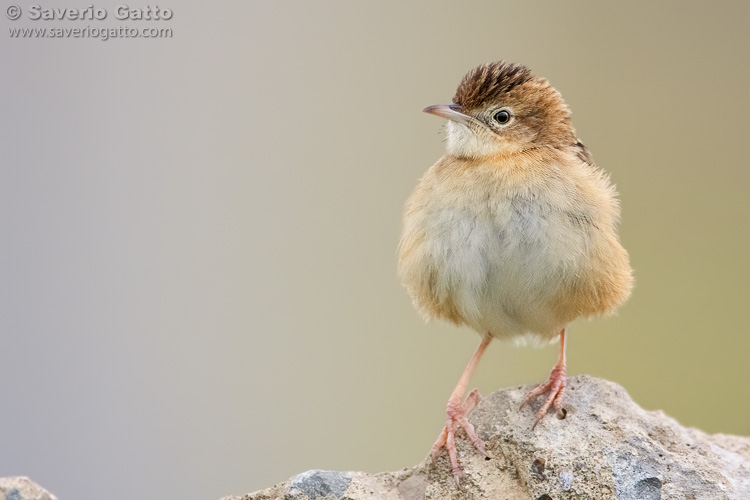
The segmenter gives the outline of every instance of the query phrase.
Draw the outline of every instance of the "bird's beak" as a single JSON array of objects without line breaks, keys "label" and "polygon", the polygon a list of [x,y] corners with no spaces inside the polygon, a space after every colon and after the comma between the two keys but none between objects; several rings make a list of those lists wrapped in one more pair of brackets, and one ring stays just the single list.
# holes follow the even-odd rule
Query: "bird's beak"
[{"label": "bird's beak", "polygon": [[477,122],[474,118],[468,115],[464,114],[461,106],[456,104],[445,105],[444,103],[440,105],[436,105],[430,106],[424,109],[423,112],[431,114],[448,119],[449,120],[467,125]]}]

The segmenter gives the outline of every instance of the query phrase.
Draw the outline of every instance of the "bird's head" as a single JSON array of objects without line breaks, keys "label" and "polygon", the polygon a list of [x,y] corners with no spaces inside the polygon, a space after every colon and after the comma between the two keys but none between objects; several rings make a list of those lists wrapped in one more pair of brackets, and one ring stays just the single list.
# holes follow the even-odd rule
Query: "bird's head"
[{"label": "bird's head", "polygon": [[428,107],[423,111],[448,119],[447,138],[447,152],[455,156],[476,158],[504,153],[508,154],[540,146],[555,146],[576,144],[576,136],[571,121],[569,109],[558,91],[553,88],[546,79],[536,77],[524,66],[499,61],[477,67],[464,76],[450,105],[437,105]]}]

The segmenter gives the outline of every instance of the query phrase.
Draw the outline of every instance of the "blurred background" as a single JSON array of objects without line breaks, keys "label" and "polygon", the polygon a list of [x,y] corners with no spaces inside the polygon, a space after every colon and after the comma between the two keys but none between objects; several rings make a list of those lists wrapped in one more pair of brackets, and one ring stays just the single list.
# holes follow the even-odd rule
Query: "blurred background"
[{"label": "blurred background", "polygon": [[[622,241],[631,254],[638,284],[631,299],[614,318],[572,324],[569,343],[569,373],[585,373],[619,382],[645,409],[663,409],[684,424],[712,432],[750,434],[748,292],[750,277],[750,166],[748,162],[750,6],[747,2],[490,2],[173,2],[171,21],[117,21],[113,16],[115,1],[96,3],[110,12],[106,21],[33,21],[2,18],[1,71],[0,250],[0,476],[27,475],[64,499],[168,498],[211,499],[258,490],[310,468],[375,471],[400,469],[422,460],[443,424],[445,402],[480,338],[470,330],[422,323],[395,277],[402,204],[424,171],[442,154],[441,120],[420,112],[427,105],[449,102],[462,75],[477,64],[499,59],[520,62],[550,79],[570,104],[579,136],[618,185],[623,205]],[[520,348],[493,343],[471,384],[483,392],[546,379],[557,349]],[[8,28],[83,26],[171,27],[169,39],[12,39]]]}]

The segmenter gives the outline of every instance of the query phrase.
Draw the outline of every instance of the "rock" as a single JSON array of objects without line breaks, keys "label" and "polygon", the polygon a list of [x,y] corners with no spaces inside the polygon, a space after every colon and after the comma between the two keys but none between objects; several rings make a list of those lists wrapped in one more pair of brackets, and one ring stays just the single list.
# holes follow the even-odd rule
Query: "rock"
[{"label": "rock", "polygon": [[323,498],[330,496],[337,498],[341,498],[348,488],[351,482],[351,473],[316,470],[311,470],[298,475],[291,480],[288,492],[285,496],[285,500],[294,500],[298,499],[303,500],[309,499],[314,500],[319,497]]},{"label": "rock", "polygon": [[57,497],[50,493],[40,486],[33,482],[27,477],[7,477],[5,478],[0,478],[0,500],[57,500]]},{"label": "rock", "polygon": [[498,391],[483,399],[469,417],[493,458],[487,459],[475,450],[462,431],[457,437],[459,458],[464,470],[460,488],[455,485],[446,452],[442,453],[434,465],[427,459],[414,467],[397,472],[373,474],[357,472],[308,471],[274,487],[242,497],[226,497],[222,500],[420,500],[424,499],[563,500],[750,500],[750,438],[718,434],[708,435],[699,430],[683,427],[660,411],[645,411],[634,403],[623,388],[609,381],[582,375],[569,379],[565,405],[566,417],[561,421],[551,413],[532,431],[535,408],[518,409],[529,386]]}]

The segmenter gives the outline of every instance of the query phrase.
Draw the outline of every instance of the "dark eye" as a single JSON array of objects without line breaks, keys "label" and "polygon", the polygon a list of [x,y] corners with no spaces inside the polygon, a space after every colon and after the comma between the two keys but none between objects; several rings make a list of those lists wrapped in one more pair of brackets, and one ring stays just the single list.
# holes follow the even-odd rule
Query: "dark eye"
[{"label": "dark eye", "polygon": [[501,124],[509,123],[511,116],[509,112],[505,110],[501,110],[496,113],[493,117],[494,120]]}]

